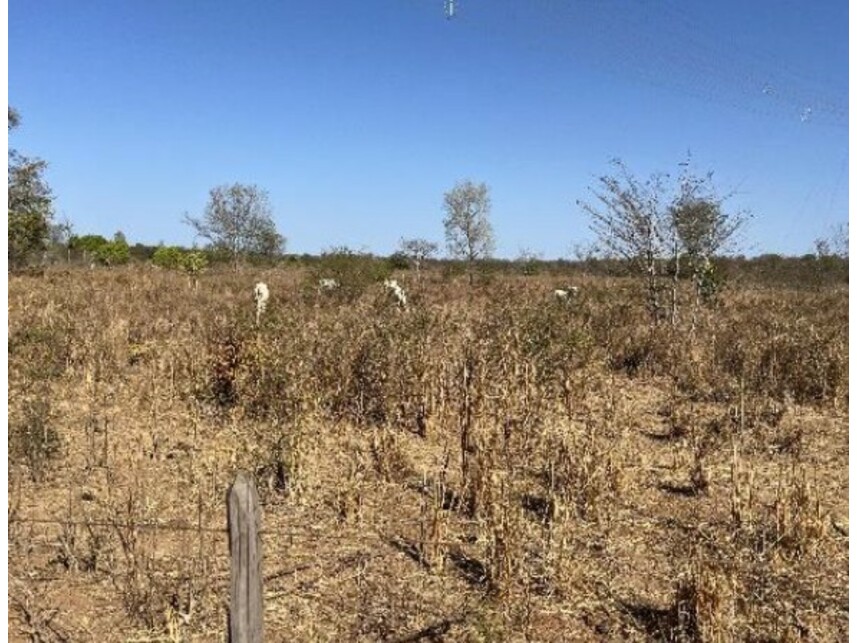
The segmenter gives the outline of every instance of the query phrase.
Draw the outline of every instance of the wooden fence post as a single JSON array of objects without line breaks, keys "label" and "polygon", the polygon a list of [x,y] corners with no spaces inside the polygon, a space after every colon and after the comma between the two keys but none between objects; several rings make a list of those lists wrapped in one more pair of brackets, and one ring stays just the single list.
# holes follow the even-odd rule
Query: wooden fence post
[{"label": "wooden fence post", "polygon": [[263,583],[261,569],[262,558],[260,533],[261,513],[256,487],[252,476],[239,471],[229,491],[227,501],[231,572],[229,615],[229,643],[263,643]]}]

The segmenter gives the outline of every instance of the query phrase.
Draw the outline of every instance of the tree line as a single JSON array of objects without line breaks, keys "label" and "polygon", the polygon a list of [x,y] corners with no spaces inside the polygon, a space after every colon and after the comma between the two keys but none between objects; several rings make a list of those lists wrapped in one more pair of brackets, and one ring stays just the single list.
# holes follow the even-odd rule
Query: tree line
[{"label": "tree line", "polygon": [[[679,281],[692,280],[697,304],[716,292],[728,260],[740,246],[740,235],[751,215],[728,208],[729,195],[719,195],[712,185],[712,173],[694,173],[689,159],[680,164],[675,177],[662,172],[641,180],[620,160],[612,161],[612,172],[598,178],[588,197],[576,203],[588,216],[595,243],[579,252],[575,261],[544,262],[537,253],[524,250],[515,261],[494,260],[496,238],[490,218],[492,203],[488,184],[461,180],[442,196],[443,226],[447,257],[439,257],[440,243],[422,238],[402,238],[396,251],[388,259],[395,267],[412,269],[418,274],[430,261],[462,266],[472,284],[480,272],[513,268],[526,274],[568,266],[583,267],[590,271],[637,275],[653,320],[677,318]],[[243,262],[278,261],[285,258],[286,239],[276,227],[268,193],[257,186],[237,183],[213,187],[201,216],[184,215],[182,219],[202,242],[202,248],[137,244],[131,246],[120,231],[111,240],[94,234],[75,235],[69,222],[56,222],[53,209],[54,196],[43,175],[48,164],[42,159],[25,156],[10,146],[8,179],[9,203],[8,259],[10,271],[53,258],[115,266],[134,260],[149,260],[162,267],[181,269],[195,275],[213,263],[229,263],[237,268]],[[839,271],[849,252],[847,223],[815,242],[814,258],[830,271]],[[8,113],[9,134],[22,124],[19,113],[10,107]],[[309,263],[314,259],[307,254],[299,259]],[[356,254],[345,247],[339,254]],[[323,254],[337,255],[337,248]],[[731,261],[732,270],[741,262]]]}]

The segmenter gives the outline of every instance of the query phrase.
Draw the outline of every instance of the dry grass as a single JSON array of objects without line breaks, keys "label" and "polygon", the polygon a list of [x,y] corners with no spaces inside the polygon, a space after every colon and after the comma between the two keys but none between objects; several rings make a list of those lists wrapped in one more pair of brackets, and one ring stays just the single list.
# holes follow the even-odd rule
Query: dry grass
[{"label": "dry grass", "polygon": [[[834,641],[848,637],[847,433],[848,339],[847,292],[734,291],[691,323],[651,328],[631,283],[581,280],[583,296],[569,307],[550,300],[552,285],[545,279],[503,277],[474,290],[448,276],[426,273],[418,285],[407,280],[411,310],[396,312],[378,286],[343,300],[305,287],[311,277],[296,270],[205,274],[196,288],[170,272],[139,267],[104,271],[49,271],[42,277],[9,278],[10,484],[9,518],[10,634],[15,640],[222,641],[226,616],[227,548],[224,528],[226,490],[238,469],[255,473],[264,506],[266,625],[269,640],[464,641],[664,640],[669,641]],[[251,287],[260,278],[272,288],[269,308],[256,329]],[[168,522],[182,530],[149,530],[136,524]],[[57,524],[20,521],[32,517],[57,519]]]}]

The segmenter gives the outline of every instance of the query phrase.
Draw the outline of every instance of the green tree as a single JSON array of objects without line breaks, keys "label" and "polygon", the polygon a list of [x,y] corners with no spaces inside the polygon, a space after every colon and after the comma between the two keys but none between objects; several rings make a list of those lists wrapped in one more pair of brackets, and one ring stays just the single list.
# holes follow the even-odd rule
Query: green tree
[{"label": "green tree", "polygon": [[117,234],[113,241],[106,243],[96,250],[95,255],[98,261],[103,264],[109,266],[121,265],[127,263],[130,259],[130,248],[123,236]]},{"label": "green tree", "polygon": [[688,169],[688,163],[683,163],[684,169],[679,180],[678,194],[670,207],[668,222],[674,231],[683,251],[694,261],[702,261],[728,249],[738,232],[746,222],[746,215],[742,212],[730,212],[723,207],[727,197],[719,197],[711,185],[712,173],[699,176]]},{"label": "green tree", "polygon": [[683,168],[679,181],[678,193],[669,209],[667,218],[673,242],[674,280],[672,307],[674,320],[677,313],[677,283],[682,270],[681,259],[685,259],[689,267],[696,293],[695,306],[701,301],[711,301],[717,293],[722,277],[718,275],[712,260],[718,254],[727,251],[734,244],[737,233],[746,224],[747,216],[744,212],[729,211],[723,206],[727,197],[718,196],[711,184],[713,173],[698,175],[691,171],[689,160],[681,164]]},{"label": "green tree", "polygon": [[204,254],[196,249],[181,253],[180,257],[179,266],[190,275],[195,278],[207,268],[208,262]]},{"label": "green tree", "polygon": [[443,221],[448,249],[452,257],[467,261],[470,283],[473,283],[473,269],[477,260],[491,257],[495,247],[494,233],[488,217],[491,207],[491,203],[488,186],[484,183],[475,184],[468,180],[456,184],[453,189],[445,194],[443,207],[446,215]]},{"label": "green tree", "polygon": [[[8,155],[9,162],[8,183],[8,257],[10,268],[20,268],[34,255],[46,249],[50,234],[50,228],[53,217],[53,195],[43,175],[48,163],[40,159],[25,157],[10,147]],[[10,132],[20,125],[20,115],[12,108],[8,108],[8,128]]]},{"label": "green tree", "polygon": [[197,218],[186,215],[185,222],[193,228],[197,235],[208,241],[212,250],[226,252],[237,268],[242,259],[250,255],[273,257],[282,254],[285,244],[285,238],[279,234],[274,223],[267,193],[254,185],[235,184],[216,187],[210,190],[208,202],[202,217]]},{"label": "green tree", "polygon": [[100,248],[109,243],[106,238],[100,235],[89,234],[81,236],[75,235],[70,238],[69,243],[72,250],[93,254],[99,250]]},{"label": "green tree", "polygon": [[159,246],[153,255],[152,261],[155,266],[166,269],[176,269],[181,266],[183,258],[183,252],[181,248],[176,246]]}]

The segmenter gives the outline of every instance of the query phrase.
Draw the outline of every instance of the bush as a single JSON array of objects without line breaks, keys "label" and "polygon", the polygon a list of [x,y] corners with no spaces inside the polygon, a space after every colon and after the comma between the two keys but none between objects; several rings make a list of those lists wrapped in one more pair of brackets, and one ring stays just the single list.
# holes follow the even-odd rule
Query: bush
[{"label": "bush", "polygon": [[43,481],[48,463],[60,454],[61,442],[59,435],[51,422],[50,405],[47,395],[43,395],[24,404],[22,418],[16,421],[10,421],[9,448],[10,460],[27,465],[32,480],[36,482]]},{"label": "bush", "polygon": [[175,246],[160,246],[155,252],[152,258],[153,265],[166,269],[178,269],[181,264],[183,256],[183,250]]},{"label": "bush", "polygon": [[208,261],[204,253],[195,250],[193,251],[189,251],[181,254],[179,260],[179,267],[185,272],[194,277],[197,276],[206,269],[208,265]]},{"label": "bush", "polygon": [[95,251],[95,256],[99,263],[109,266],[121,265],[127,263],[130,259],[130,249],[127,243],[123,240],[116,240],[103,245]]},{"label": "bush", "polygon": [[317,269],[311,275],[314,285],[321,278],[332,278],[339,282],[338,293],[350,301],[359,297],[371,284],[376,283],[390,276],[391,268],[388,262],[377,258],[368,253],[354,251],[346,247],[337,247],[323,253]]},{"label": "bush", "polygon": [[411,266],[411,263],[407,256],[400,252],[396,252],[390,256],[387,260],[390,270],[409,270]]},{"label": "bush", "polygon": [[208,267],[209,263],[207,256],[204,252],[196,250],[187,251],[175,246],[165,247],[162,246],[155,252],[152,260],[154,265],[166,269],[183,271],[192,277],[196,277]]}]

